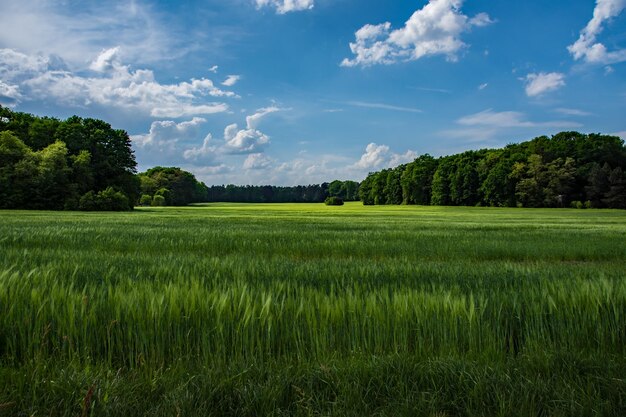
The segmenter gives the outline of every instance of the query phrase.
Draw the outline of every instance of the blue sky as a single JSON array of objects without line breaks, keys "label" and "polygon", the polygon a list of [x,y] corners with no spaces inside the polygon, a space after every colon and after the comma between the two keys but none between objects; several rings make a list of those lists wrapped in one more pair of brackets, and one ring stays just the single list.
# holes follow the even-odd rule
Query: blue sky
[{"label": "blue sky", "polygon": [[429,0],[224,0],[184,1],[113,0],[106,2],[87,0],[0,0],[0,104],[22,111],[64,118],[73,115],[101,118],[131,134],[140,171],[156,165],[180,166],[194,173],[208,184],[306,184],[341,179],[361,180],[370,171],[397,165],[424,153],[438,156],[527,140],[539,135],[571,130],[626,135],[626,0]]}]

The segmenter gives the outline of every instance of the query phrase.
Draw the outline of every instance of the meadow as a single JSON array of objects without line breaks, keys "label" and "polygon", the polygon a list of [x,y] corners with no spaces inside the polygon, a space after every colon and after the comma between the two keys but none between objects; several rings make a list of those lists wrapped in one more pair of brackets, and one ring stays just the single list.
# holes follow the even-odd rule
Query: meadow
[{"label": "meadow", "polygon": [[0,416],[267,416],[583,416],[626,416],[626,211],[605,210],[467,208],[400,206],[366,206],[351,202],[338,208],[317,204],[211,204],[180,208],[140,208],[128,213],[91,213],[24,211],[0,212]]}]

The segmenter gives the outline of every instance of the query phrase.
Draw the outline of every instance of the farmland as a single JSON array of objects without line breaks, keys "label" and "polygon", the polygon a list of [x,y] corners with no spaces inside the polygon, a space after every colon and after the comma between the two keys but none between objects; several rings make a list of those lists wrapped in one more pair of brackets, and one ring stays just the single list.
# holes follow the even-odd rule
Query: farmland
[{"label": "farmland", "polygon": [[315,204],[217,204],[180,208],[141,208],[129,213],[82,213],[4,210],[0,224],[0,415],[105,416],[120,415],[314,415],[521,416],[626,415],[626,212],[606,210],[521,209],[373,206],[350,203],[338,208]]}]

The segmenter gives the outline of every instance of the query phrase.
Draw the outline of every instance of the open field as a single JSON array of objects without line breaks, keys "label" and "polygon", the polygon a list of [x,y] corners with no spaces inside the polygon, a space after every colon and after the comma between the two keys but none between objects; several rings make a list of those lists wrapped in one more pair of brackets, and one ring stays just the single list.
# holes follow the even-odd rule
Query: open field
[{"label": "open field", "polygon": [[390,206],[366,207],[356,203],[338,207],[310,204],[253,205],[217,204],[196,207],[139,209],[130,213],[85,213],[5,211],[0,213],[0,415],[102,416],[273,415],[559,416],[626,415],[626,212],[597,210],[542,210]]}]

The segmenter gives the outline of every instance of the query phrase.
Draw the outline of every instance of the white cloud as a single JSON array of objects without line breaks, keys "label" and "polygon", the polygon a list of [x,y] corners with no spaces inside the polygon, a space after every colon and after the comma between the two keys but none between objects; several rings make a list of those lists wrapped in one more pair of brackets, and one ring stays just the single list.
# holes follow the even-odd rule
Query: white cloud
[{"label": "white cloud", "polygon": [[526,85],[525,89],[527,96],[532,97],[540,96],[547,92],[554,91],[566,85],[565,80],[565,75],[561,73],[544,73],[542,72],[537,74],[533,73],[529,74],[525,77]]},{"label": "white cloud", "polygon": [[40,55],[33,56],[29,55],[9,49],[0,49],[0,77],[4,80],[19,80],[35,76],[53,69],[62,69],[57,67],[58,61],[54,62],[51,57],[47,57]]},{"label": "white cloud", "polygon": [[0,80],[0,104],[12,106],[18,103],[22,97],[19,87],[16,85],[7,84]]},{"label": "white cloud", "polygon": [[202,146],[198,147],[193,147],[188,149],[183,152],[183,155],[186,160],[190,160],[196,162],[200,161],[205,163],[208,161],[213,161],[217,148],[216,146],[212,145],[212,137],[209,133],[203,141]]},{"label": "white cloud", "polygon": [[590,63],[608,64],[626,61],[626,49],[622,49],[614,51],[608,51],[605,45],[597,41],[597,37],[601,34],[607,21],[619,15],[626,7],[626,0],[597,0],[592,19],[588,23],[586,27],[581,32],[578,40],[573,44],[568,46],[568,50],[573,56],[575,60],[584,60]]},{"label": "white cloud", "polygon": [[390,167],[394,167],[403,164],[411,162],[415,160],[419,155],[414,151],[409,150],[402,154],[392,154],[389,164]]},{"label": "white cloud", "polygon": [[152,147],[160,148],[160,150],[170,149],[174,149],[176,143],[192,140],[199,135],[199,126],[205,123],[207,119],[196,117],[189,121],[178,123],[171,121],[158,121],[152,122],[149,133],[142,135],[134,135],[130,137],[133,143],[140,148]]},{"label": "white cloud", "polygon": [[483,90],[487,88],[488,87],[488,83],[484,83],[480,85],[479,84],[478,89],[482,91]]},{"label": "white cloud", "polygon": [[226,127],[224,134],[225,143],[224,146],[224,152],[232,154],[242,154],[259,153],[270,143],[270,137],[255,129],[239,129],[237,124],[233,124]]},{"label": "white cloud", "polygon": [[546,129],[574,129],[582,127],[581,123],[560,120],[540,122],[532,121],[528,120],[526,115],[520,112],[511,111],[495,112],[490,109],[484,111],[459,118],[456,122],[461,128],[450,129],[441,131],[440,134],[445,137],[464,140],[471,143],[479,143],[483,146],[493,146],[492,139],[505,134],[510,136],[512,129],[541,129],[543,132]]},{"label": "white cloud", "polygon": [[577,128],[582,126],[577,123],[565,121],[534,122],[526,120],[526,116],[522,113],[513,111],[495,112],[490,109],[484,111],[463,117],[457,120],[457,123],[464,126],[483,126],[497,128],[517,128],[540,127]]},{"label": "white cloud", "polygon": [[460,10],[463,0],[430,0],[428,4],[413,14],[405,24],[403,28],[392,30],[389,22],[376,25],[367,24],[355,33],[355,42],[350,44],[351,51],[355,55],[354,59],[344,59],[340,65],[348,67],[361,65],[366,66],[377,64],[390,64],[405,61],[417,60],[426,56],[443,55],[450,61],[456,61],[458,53],[467,46],[460,38],[461,34],[468,31],[473,27],[481,27],[494,23],[486,13],[481,13],[472,18],[465,15]]},{"label": "white cloud", "polygon": [[284,14],[290,12],[306,10],[312,9],[314,6],[314,0],[255,0],[258,9],[265,6],[270,6],[276,8],[277,14]]},{"label": "white cloud", "polygon": [[235,85],[241,78],[241,76],[237,75],[229,75],[226,79],[226,80],[222,82],[222,86],[223,85],[227,87],[231,87]]},{"label": "white cloud", "polygon": [[125,45],[125,57],[135,61],[152,63],[176,59],[188,52],[190,47],[188,40],[176,37],[175,22],[169,19],[166,25],[162,17],[153,12],[154,7],[143,0],[112,0],[105,2],[90,2],[21,0],[19,1],[3,1],[0,16],[0,47],[9,47],[33,54],[40,52],[60,57],[74,68],[81,67],[85,64],[85,57],[95,56],[100,51],[115,45]]},{"label": "white cloud", "polygon": [[396,154],[390,151],[389,145],[378,145],[375,143],[371,143],[367,145],[365,152],[361,157],[353,166],[354,168],[366,170],[391,167],[412,161],[418,156],[416,152],[410,150],[403,154]]},{"label": "white cloud", "polygon": [[261,153],[255,153],[247,156],[243,164],[243,168],[247,170],[263,170],[268,169],[273,165],[273,160],[265,155]]},{"label": "white cloud", "polygon": [[110,48],[102,51],[95,60],[91,63],[90,68],[91,70],[99,72],[103,72],[114,69],[122,67],[119,56],[120,48],[118,45],[118,47]]},{"label": "white cloud", "polygon": [[209,72],[216,73],[218,72],[219,66],[217,65],[215,65],[209,68]]},{"label": "white cloud", "polygon": [[252,115],[246,117],[246,123],[248,129],[256,129],[261,120],[267,115],[284,110],[286,110],[275,106],[269,106],[271,107],[262,108]]},{"label": "white cloud", "polygon": [[404,112],[415,113],[422,113],[422,110],[415,108],[406,107],[391,105],[383,103],[376,103],[357,101],[352,101],[345,103],[351,106],[387,110]]},{"label": "white cloud", "polygon": [[554,110],[558,113],[570,116],[589,116],[592,114],[590,113],[582,110],[569,108],[558,108]]},{"label": "white cloud", "polygon": [[53,99],[61,103],[74,106],[86,106],[94,103],[106,106],[128,109],[156,117],[180,117],[220,113],[228,110],[228,105],[221,102],[207,102],[206,98],[233,98],[238,97],[235,93],[217,88],[211,80],[203,78],[175,84],[162,84],[156,81],[153,71],[145,69],[131,70],[129,66],[122,64],[119,58],[120,47],[103,50],[89,67],[97,74],[93,76],[84,76],[65,69],[54,69],[53,60],[41,57],[33,57],[11,50],[0,50],[0,57],[8,59],[0,61],[0,76],[18,84],[23,91],[24,98]]}]

